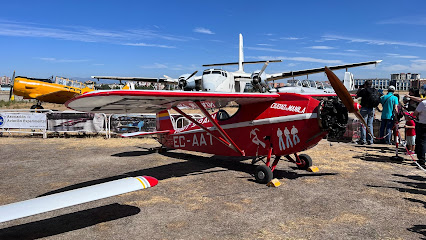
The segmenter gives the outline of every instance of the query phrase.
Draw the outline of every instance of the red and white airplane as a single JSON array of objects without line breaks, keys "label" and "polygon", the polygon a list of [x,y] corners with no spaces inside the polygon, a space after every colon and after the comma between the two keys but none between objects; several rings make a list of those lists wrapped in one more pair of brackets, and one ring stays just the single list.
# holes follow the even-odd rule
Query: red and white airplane
[{"label": "red and white airplane", "polygon": [[[153,113],[157,113],[157,132],[140,132],[123,135],[125,137],[153,134],[157,134],[159,142],[165,147],[173,149],[180,149],[226,156],[267,157],[266,164],[257,166],[255,170],[255,178],[259,183],[268,183],[273,178],[273,172],[282,156],[296,163],[300,169],[306,169],[312,165],[312,159],[307,155],[298,153],[313,147],[327,135],[338,135],[344,133],[348,118],[348,111],[353,113],[364,122],[358,111],[360,106],[355,103],[345,87],[335,74],[326,67],[325,71],[332,85],[343,104],[334,99],[320,101],[309,96],[292,93],[229,93],[207,92],[163,91],[123,91],[119,90],[91,92],[77,97],[67,102],[66,107],[76,110],[87,112],[120,113]],[[182,129],[174,129],[170,119],[169,109],[173,109],[193,123]],[[204,115],[203,119],[195,120],[179,108],[191,107],[200,109]],[[223,108],[231,101],[239,103],[239,109],[232,117]],[[211,114],[207,111],[212,108],[220,108],[218,112]],[[272,154],[275,158],[272,162]]]}]

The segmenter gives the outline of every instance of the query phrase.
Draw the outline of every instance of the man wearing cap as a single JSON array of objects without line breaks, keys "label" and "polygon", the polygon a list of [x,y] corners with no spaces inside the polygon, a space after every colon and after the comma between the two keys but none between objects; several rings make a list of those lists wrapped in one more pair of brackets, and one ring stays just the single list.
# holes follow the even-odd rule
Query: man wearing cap
[{"label": "man wearing cap", "polygon": [[394,111],[396,112],[399,110],[397,109],[398,103],[398,98],[394,95],[395,87],[393,86],[389,86],[388,91],[388,93],[380,98],[380,102],[383,108],[381,116],[380,137],[383,138],[384,136],[384,141],[382,140],[385,144],[391,144],[391,132],[392,128],[394,125]]},{"label": "man wearing cap", "polygon": [[415,152],[416,154],[418,159],[418,163],[424,167],[426,167],[425,164],[426,139],[426,100],[422,100],[419,104],[413,114],[413,116],[417,118],[419,120],[418,121],[415,126],[416,134],[416,138],[415,145],[416,143]]}]

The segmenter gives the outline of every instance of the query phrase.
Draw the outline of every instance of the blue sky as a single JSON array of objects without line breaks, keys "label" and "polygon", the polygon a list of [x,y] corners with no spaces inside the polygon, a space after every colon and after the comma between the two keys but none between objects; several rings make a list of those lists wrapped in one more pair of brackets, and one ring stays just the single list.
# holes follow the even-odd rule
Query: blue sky
[{"label": "blue sky", "polygon": [[[242,33],[244,37],[245,61],[276,59],[282,59],[283,63],[271,63],[265,71],[269,73],[296,70],[383,59],[382,63],[375,67],[351,68],[356,78],[389,78],[391,73],[408,72],[422,74],[422,78],[426,78],[426,1],[420,1],[278,1],[116,1],[16,1],[0,1],[0,76],[11,76],[14,69],[17,75],[46,78],[52,75],[58,76],[86,78],[92,75],[103,75],[157,77],[167,75],[172,77],[203,70],[202,64],[238,61],[238,34]],[[246,72],[261,69],[262,65],[247,65]],[[325,74],[315,74],[310,79],[326,80]],[[226,67],[227,70],[236,70],[236,67]],[[338,76],[342,77],[344,73],[338,72]]]}]

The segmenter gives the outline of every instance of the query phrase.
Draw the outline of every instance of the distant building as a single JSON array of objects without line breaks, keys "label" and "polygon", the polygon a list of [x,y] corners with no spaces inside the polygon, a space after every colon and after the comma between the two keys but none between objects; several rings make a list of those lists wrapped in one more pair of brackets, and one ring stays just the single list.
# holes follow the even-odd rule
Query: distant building
[{"label": "distant building", "polygon": [[11,80],[10,77],[5,76],[1,76],[3,77],[0,77],[0,85],[9,85],[11,84]]}]

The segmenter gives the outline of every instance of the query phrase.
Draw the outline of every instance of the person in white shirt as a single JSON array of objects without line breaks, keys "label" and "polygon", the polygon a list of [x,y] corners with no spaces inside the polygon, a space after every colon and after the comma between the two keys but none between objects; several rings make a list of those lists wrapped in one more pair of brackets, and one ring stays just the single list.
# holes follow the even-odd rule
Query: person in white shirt
[{"label": "person in white shirt", "polygon": [[418,163],[424,167],[425,167],[425,161],[426,141],[426,100],[421,101],[414,112],[413,116],[417,118],[418,122],[417,122],[415,127],[416,133],[416,142],[415,152],[417,156],[418,160]]}]

